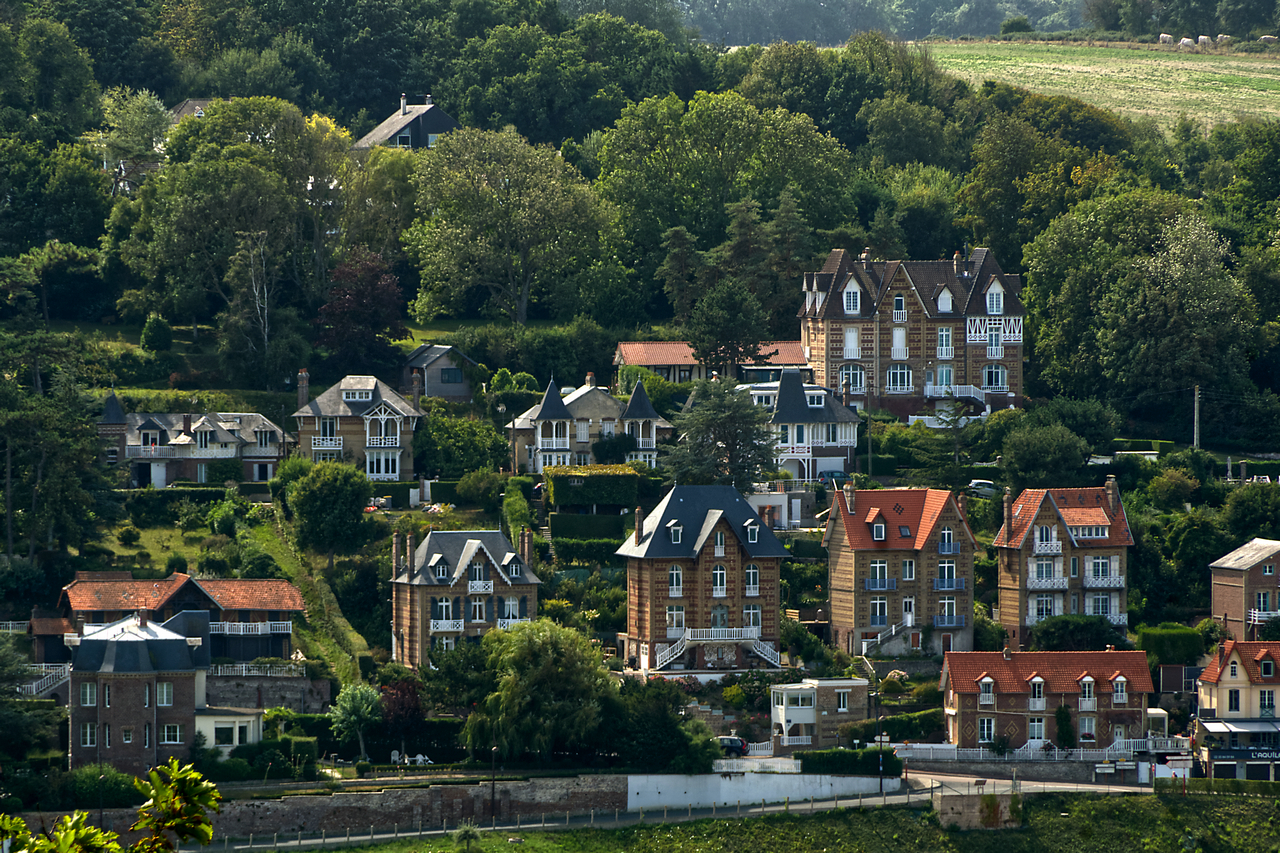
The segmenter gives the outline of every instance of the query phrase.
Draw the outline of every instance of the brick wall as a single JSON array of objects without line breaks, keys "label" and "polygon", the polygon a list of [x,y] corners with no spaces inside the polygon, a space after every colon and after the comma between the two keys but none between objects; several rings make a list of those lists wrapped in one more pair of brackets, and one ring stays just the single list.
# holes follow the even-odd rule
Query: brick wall
[{"label": "brick wall", "polygon": [[304,713],[324,713],[331,700],[331,683],[326,679],[313,680],[302,677],[260,677],[220,676],[207,678],[207,705],[222,707],[261,708],[284,707]]}]

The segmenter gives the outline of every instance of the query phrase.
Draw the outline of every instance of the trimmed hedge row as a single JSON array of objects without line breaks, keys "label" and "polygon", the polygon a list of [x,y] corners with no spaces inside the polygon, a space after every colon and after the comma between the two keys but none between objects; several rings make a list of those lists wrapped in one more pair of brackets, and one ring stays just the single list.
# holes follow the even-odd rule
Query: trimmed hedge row
[{"label": "trimmed hedge row", "polygon": [[546,470],[545,479],[548,500],[554,506],[608,505],[613,506],[635,506],[638,498],[640,476],[636,471],[624,465],[556,466]]},{"label": "trimmed hedge row", "polygon": [[1192,793],[1213,793],[1217,794],[1228,793],[1238,794],[1243,793],[1275,797],[1280,796],[1280,782],[1238,779],[1178,778],[1156,778],[1155,783],[1155,792],[1181,793],[1184,789]]},{"label": "trimmed hedge row", "polygon": [[443,480],[430,482],[430,487],[431,501],[435,503],[456,505],[458,502],[457,489],[458,481],[446,481]]},{"label": "trimmed hedge row", "polygon": [[843,749],[825,750],[800,752],[796,754],[801,764],[801,772],[807,774],[872,776],[882,775],[887,778],[901,777],[904,762],[890,750],[870,749],[855,750]]},{"label": "trimmed hedge row", "polygon": [[621,515],[599,515],[564,513],[549,513],[548,522],[553,537],[558,541],[560,537],[575,539],[592,539],[615,538],[619,540],[625,537],[625,517]]},{"label": "trimmed hedge row", "polygon": [[378,497],[387,497],[391,499],[392,506],[397,509],[408,509],[410,500],[410,490],[418,487],[417,481],[403,482],[375,482],[373,486],[373,496]]},{"label": "trimmed hedge row", "polygon": [[123,499],[123,506],[133,524],[139,527],[166,525],[173,521],[174,506],[184,498],[198,504],[212,504],[222,501],[227,493],[224,486],[174,486],[163,489],[146,488],[142,489],[116,490],[115,494]]},{"label": "trimmed hedge row", "polygon": [[[918,741],[926,739],[944,729],[943,709],[938,708],[914,713],[893,715],[885,717],[879,731],[889,736],[892,742]],[[841,736],[847,740],[856,740],[869,743],[874,741],[877,731],[877,721],[872,719],[844,724],[839,729]]]},{"label": "trimmed hedge row", "polygon": [[607,565],[622,562],[622,558],[616,557],[615,553],[622,543],[623,539],[574,539],[553,537],[557,561],[561,563],[599,563]]},{"label": "trimmed hedge row", "polygon": [[1171,452],[1176,448],[1174,442],[1166,440],[1150,440],[1117,438],[1112,440],[1111,447],[1112,452],[1149,452],[1154,451],[1161,455]]},{"label": "trimmed hedge row", "polygon": [[1161,664],[1176,665],[1190,665],[1195,663],[1204,652],[1204,642],[1198,631],[1189,627],[1171,624],[1163,624],[1158,627],[1143,627],[1138,631],[1137,648],[1145,652],[1154,653]]}]

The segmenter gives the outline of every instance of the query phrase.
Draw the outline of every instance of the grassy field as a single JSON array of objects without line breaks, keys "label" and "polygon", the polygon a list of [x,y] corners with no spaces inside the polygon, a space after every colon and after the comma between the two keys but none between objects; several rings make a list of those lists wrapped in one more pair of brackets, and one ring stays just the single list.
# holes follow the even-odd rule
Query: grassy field
[{"label": "grassy field", "polygon": [[1183,111],[1209,124],[1233,120],[1241,116],[1280,118],[1280,56],[1275,54],[1205,53],[1180,52],[1167,46],[1113,43],[1106,47],[1062,44],[996,42],[988,43],[966,42],[962,43],[930,43],[929,50],[941,67],[977,86],[986,80],[997,80],[1047,94],[1068,95],[1133,118],[1150,117],[1167,130]]},{"label": "grassy field", "polygon": [[[1250,853],[1275,850],[1280,833],[1275,800],[1237,797],[1111,797],[1035,795],[1026,798],[1026,824],[1021,830],[958,832],[939,827],[931,812],[899,808],[843,811],[811,817],[781,815],[737,821],[696,821],[688,824],[646,825],[614,830],[577,830],[554,833],[509,832],[486,833],[472,851],[513,850],[507,838],[515,836],[525,840],[519,849],[532,853],[570,851],[574,853],[666,853],[670,851],[781,853],[807,851],[850,851],[854,853],[906,853],[948,851],[959,853],[1113,853],[1117,851],[1160,851],[1197,850],[1206,853]],[[377,847],[377,853],[432,853],[456,850],[450,840],[416,840]]]}]

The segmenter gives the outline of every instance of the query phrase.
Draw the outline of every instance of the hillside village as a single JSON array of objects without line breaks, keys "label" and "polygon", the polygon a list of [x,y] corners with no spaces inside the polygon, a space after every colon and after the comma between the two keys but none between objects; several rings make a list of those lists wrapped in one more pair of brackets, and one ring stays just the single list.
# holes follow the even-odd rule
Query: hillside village
[{"label": "hillside village", "polygon": [[[135,807],[134,775],[196,773],[232,798],[349,791],[352,813],[324,804],[226,816],[223,836],[337,831],[339,820],[439,827],[651,810],[770,800],[912,795],[912,774],[1274,794],[1280,756],[1275,704],[1280,656],[1280,364],[1276,157],[1280,123],[1245,117],[1209,128],[1184,115],[1172,135],[1069,98],[949,78],[920,46],[867,30],[830,49],[808,40],[729,50],[681,24],[675,4],[586,12],[564,3],[393,4],[405,22],[381,31],[364,8],[294,15],[250,0],[230,11],[131,4],[99,33],[92,4],[20,8],[1,21],[0,204],[0,434],[4,527],[0,579],[0,813],[60,812]],[[933,805],[969,828],[1019,825],[1016,784],[993,808],[982,793]],[[1242,36],[1204,49],[1273,51],[1257,21],[1235,21]],[[1128,34],[1170,51],[1158,31]],[[1048,23],[1054,11],[1009,8]]]}]

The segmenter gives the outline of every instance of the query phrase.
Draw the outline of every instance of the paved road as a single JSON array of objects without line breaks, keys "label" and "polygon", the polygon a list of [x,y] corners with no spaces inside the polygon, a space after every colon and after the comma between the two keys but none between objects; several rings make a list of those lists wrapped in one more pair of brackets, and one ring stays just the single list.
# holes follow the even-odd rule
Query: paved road
[{"label": "paved road", "polygon": [[[686,807],[640,812],[598,812],[580,815],[553,813],[509,822],[501,821],[480,826],[481,830],[503,832],[515,837],[524,831],[549,831],[592,827],[609,828],[647,823],[680,822],[710,818],[732,819],[782,813],[812,814],[840,808],[924,805],[935,790],[964,793],[1009,791],[1013,783],[1008,780],[985,780],[980,777],[933,773],[912,773],[902,793],[786,803],[733,805],[694,809]],[[293,834],[234,839],[216,837],[211,847],[182,847],[183,853],[194,853],[198,851],[301,850],[381,844],[411,837],[438,838],[455,828],[421,829],[407,824],[391,832],[352,828],[349,835]],[[1147,786],[1018,781],[1018,788],[1023,793],[1057,792],[1119,794],[1150,793]]]}]

